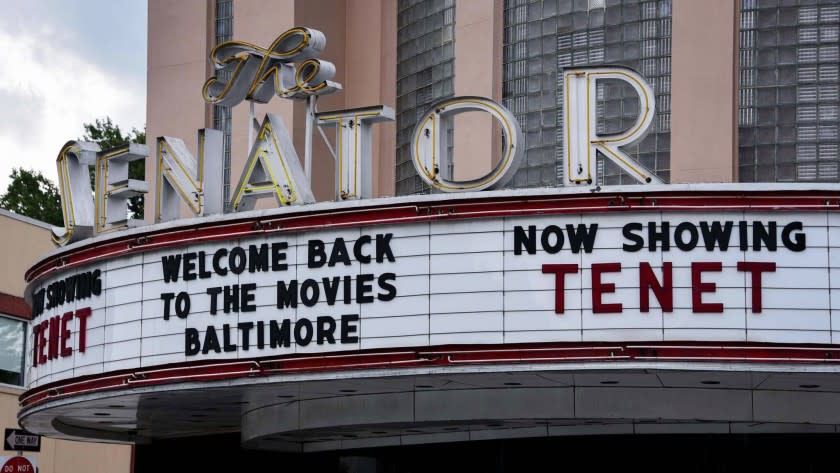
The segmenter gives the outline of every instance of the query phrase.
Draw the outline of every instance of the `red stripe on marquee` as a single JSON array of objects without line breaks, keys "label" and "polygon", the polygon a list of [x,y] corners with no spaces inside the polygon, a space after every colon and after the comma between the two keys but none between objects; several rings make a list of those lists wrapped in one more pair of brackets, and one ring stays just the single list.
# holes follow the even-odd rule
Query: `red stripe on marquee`
[{"label": "red stripe on marquee", "polygon": [[840,192],[814,191],[693,192],[689,194],[684,191],[662,191],[655,193],[600,193],[593,195],[562,194],[554,196],[494,197],[411,204],[373,205],[345,210],[333,209],[314,211],[288,212],[275,216],[266,216],[191,225],[171,229],[152,229],[139,235],[117,236],[108,240],[78,247],[43,259],[26,272],[25,279],[27,283],[56,271],[64,270],[102,259],[191,244],[278,233],[318,229],[493,217],[582,213],[657,211],[701,211],[712,212],[746,210],[755,211],[840,211]]}]

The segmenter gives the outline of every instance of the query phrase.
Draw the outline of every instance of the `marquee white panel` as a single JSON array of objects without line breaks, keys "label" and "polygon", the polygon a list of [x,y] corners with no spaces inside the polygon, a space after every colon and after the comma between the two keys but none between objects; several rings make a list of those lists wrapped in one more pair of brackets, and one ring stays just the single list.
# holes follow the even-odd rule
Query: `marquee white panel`
[{"label": "marquee white panel", "polygon": [[[510,217],[285,233],[176,247],[106,260],[49,276],[32,286],[33,295],[66,277],[101,270],[102,294],[61,304],[34,318],[34,327],[48,318],[87,307],[93,310],[87,320],[85,353],[80,353],[80,321],[75,318],[68,324],[72,354],[33,364],[33,350],[38,341],[29,330],[28,388],[86,375],[189,361],[233,359],[380,348],[414,348],[450,344],[499,344],[547,342],[662,341],[778,342],[791,344],[838,343],[840,334],[840,216],[830,212],[731,212],[720,213],[668,212]],[[285,242],[285,270],[231,273],[184,281],[182,272],[176,282],[165,282],[162,258],[205,251],[205,269],[212,272],[213,256],[217,250],[266,244]],[[729,250],[707,250],[701,245],[687,252],[676,248],[673,231],[680,223],[735,221]],[[665,312],[651,291],[649,312],[641,312],[639,263],[648,263],[661,284],[665,263],[672,263],[673,311]],[[645,228],[638,232],[648,245],[648,222],[671,225],[671,249],[627,251],[624,227],[631,222],[641,223]],[[252,284],[254,311],[222,313],[222,295],[218,299],[218,314],[211,315],[208,288]],[[778,250],[738,248],[739,221],[747,221],[751,244],[754,222],[777,222]],[[277,281],[297,281],[299,291],[305,280],[313,279],[321,296],[311,308],[299,298],[297,307],[277,307]],[[723,313],[699,313],[693,302],[692,263],[719,262],[722,270],[702,272],[702,283],[715,283],[715,290],[701,293],[702,303],[724,303]],[[623,305],[618,313],[595,313],[592,266],[599,263],[621,263],[622,272],[603,272],[602,284],[614,284],[615,290],[601,293],[601,303]],[[333,252],[338,238],[343,238],[351,263],[309,267],[309,241],[321,240],[327,257]],[[737,269],[741,261],[776,263],[776,272],[762,272],[762,312],[753,313],[751,274]],[[555,313],[555,275],[543,273],[543,264],[578,264],[579,272],[565,275],[564,313]],[[598,224],[592,252],[572,252],[567,225],[591,227]],[[202,348],[210,325],[216,331],[221,351],[187,355],[185,332],[196,329]],[[173,311],[165,321],[162,294],[183,292],[190,295],[190,312],[184,319]],[[782,243],[782,228],[792,222],[802,222],[806,243],[804,251],[793,251]],[[515,254],[515,228],[536,227],[537,252]],[[565,240],[562,249],[551,255],[541,247],[540,233],[554,224],[561,229]],[[289,347],[269,345],[270,322],[289,319]],[[319,316],[325,325],[335,324],[335,343],[316,343]],[[395,273],[393,300],[377,300],[388,288],[377,281],[384,273]],[[310,321],[311,341],[307,344],[295,342],[295,323]],[[325,300],[325,279],[338,278],[337,300],[331,305]],[[341,315],[355,314],[351,336],[341,344]],[[369,284],[373,302],[358,303],[356,292],[357,283]],[[352,250],[356,241],[373,260],[368,264],[358,262]],[[244,350],[244,337],[237,324],[254,323],[249,335],[250,348]],[[391,235],[389,243],[380,249],[383,262],[377,262],[377,235]],[[227,323],[235,350],[224,351],[223,326]],[[264,322],[265,347],[257,348],[257,322]],[[351,303],[343,303],[345,280],[351,283]]]}]

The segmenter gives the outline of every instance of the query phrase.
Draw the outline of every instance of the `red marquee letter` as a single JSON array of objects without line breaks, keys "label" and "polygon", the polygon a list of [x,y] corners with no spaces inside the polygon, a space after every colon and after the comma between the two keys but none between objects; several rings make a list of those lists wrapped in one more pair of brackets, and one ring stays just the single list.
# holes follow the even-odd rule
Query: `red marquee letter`
[{"label": "red marquee letter", "polygon": [[91,314],[91,310],[88,306],[87,308],[78,309],[74,315],[79,319],[79,327],[78,350],[80,353],[84,353],[86,348],[86,339],[87,319]]},{"label": "red marquee letter", "polygon": [[49,319],[45,319],[39,324],[38,339],[38,364],[45,364],[47,361],[47,355],[45,352],[46,346],[47,344],[46,333],[49,328]]},{"label": "red marquee letter", "polygon": [[39,355],[39,342],[40,324],[36,324],[32,326],[33,334],[33,354],[32,359],[33,363],[32,366],[34,367],[38,365]]},{"label": "red marquee letter", "polygon": [[602,302],[602,297],[603,293],[615,293],[615,283],[604,283],[600,280],[603,272],[617,272],[621,271],[621,263],[594,263],[591,268],[592,278],[592,301],[593,313],[620,313],[622,310],[622,304],[618,303],[610,303],[606,304]]},{"label": "red marquee letter", "polygon": [[762,299],[761,295],[762,277],[762,272],[776,272],[776,262],[738,262],[737,267],[738,271],[751,272],[752,310],[753,313],[760,313],[762,310]]},{"label": "red marquee letter", "polygon": [[48,357],[50,360],[58,358],[58,353],[60,321],[60,316],[50,317],[49,322]]},{"label": "red marquee letter", "polygon": [[542,272],[545,274],[555,274],[555,313],[559,314],[564,313],[565,274],[573,274],[578,272],[579,268],[577,264],[542,264]]},{"label": "red marquee letter", "polygon": [[68,322],[72,320],[73,316],[73,312],[66,312],[61,316],[60,341],[60,353],[61,357],[66,357],[72,355],[72,347],[67,347],[67,342],[71,335],[71,331],[67,328]]},{"label": "red marquee letter", "polygon": [[702,272],[718,272],[722,271],[722,262],[694,262],[691,267],[692,275],[692,310],[696,313],[723,313],[723,303],[702,303],[702,293],[707,292],[716,292],[716,284],[709,282],[706,283],[702,282]]},{"label": "red marquee letter", "polygon": [[640,272],[640,312],[649,312],[650,308],[649,293],[652,290],[664,313],[665,312],[673,312],[673,306],[672,262],[667,262],[663,263],[662,274],[663,272],[663,284],[660,284],[649,263],[643,262],[639,266]]}]

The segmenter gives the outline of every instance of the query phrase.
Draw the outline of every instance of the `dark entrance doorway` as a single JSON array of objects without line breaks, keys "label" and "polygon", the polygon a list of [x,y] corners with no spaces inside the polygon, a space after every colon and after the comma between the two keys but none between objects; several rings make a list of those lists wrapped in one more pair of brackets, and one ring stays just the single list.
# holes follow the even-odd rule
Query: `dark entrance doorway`
[{"label": "dark entrance doorway", "polygon": [[186,465],[190,471],[260,471],[267,467],[278,470],[303,469],[297,471],[363,473],[458,473],[477,472],[488,473],[556,471],[584,468],[589,471],[612,471],[679,472],[810,471],[832,471],[836,469],[836,450],[840,434],[728,435],[681,435],[629,435],[539,438],[421,445],[299,454],[246,450],[239,447],[239,435],[208,436],[173,440],[161,440],[137,447],[135,455],[135,473],[171,471],[175,462]]}]

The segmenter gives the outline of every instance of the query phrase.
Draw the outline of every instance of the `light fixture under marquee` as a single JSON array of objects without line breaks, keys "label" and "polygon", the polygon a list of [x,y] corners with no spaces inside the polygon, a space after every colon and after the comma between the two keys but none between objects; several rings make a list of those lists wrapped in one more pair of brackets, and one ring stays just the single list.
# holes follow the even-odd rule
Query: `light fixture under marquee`
[{"label": "light fixture under marquee", "polygon": [[[256,198],[274,197],[280,206],[315,203],[311,188],[312,132],[316,125],[335,161],[335,198],[339,201],[373,198],[372,127],[375,123],[394,120],[394,110],[384,105],[322,112],[316,111],[316,96],[341,90],[341,85],[333,81],[335,65],[318,57],[326,46],[326,36],[316,29],[297,27],[283,32],[267,49],[240,40],[220,43],[210,52],[210,61],[215,70],[229,72],[229,78],[209,77],[202,89],[202,96],[210,105],[233,106],[247,100],[250,104],[249,124],[254,124],[253,103],[268,103],[273,96],[307,101],[305,148],[303,169],[288,130],[279,116],[268,114],[256,134],[249,125],[250,154],[231,199],[232,212],[253,209]],[[414,132],[411,149],[413,163],[419,176],[436,192],[461,192],[500,189],[510,181],[523,159],[525,145],[522,131],[514,115],[505,107],[486,97],[461,96],[439,100],[421,117]],[[652,123],[654,109],[653,90],[637,72],[621,67],[566,69],[563,74],[566,109],[564,113],[565,159],[564,184],[578,186],[597,186],[596,155],[600,152],[642,183],[658,183],[662,181],[619,149],[641,138]],[[60,151],[57,162],[65,227],[53,229],[55,244],[60,245],[139,224],[126,218],[128,197],[147,193],[147,183],[128,179],[128,162],[147,157],[146,145],[131,144],[127,149],[102,151],[93,143],[70,142]],[[197,217],[223,213],[222,135],[218,130],[204,129],[198,131],[198,156],[194,158],[179,138],[159,137],[156,141],[156,203],[153,216],[156,222],[174,220],[180,216],[180,201]],[[499,162],[490,172],[476,179],[457,180],[450,174],[456,157],[449,154],[448,132],[454,115],[469,111],[488,112],[500,125],[503,145]],[[621,80],[634,88],[641,102],[640,114],[631,129],[616,135],[597,134],[595,92],[598,80]],[[335,147],[326,139],[322,127],[336,126]],[[96,166],[95,191],[90,191],[89,166]]]}]

